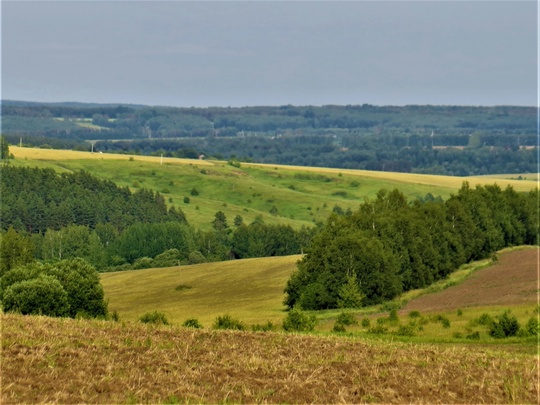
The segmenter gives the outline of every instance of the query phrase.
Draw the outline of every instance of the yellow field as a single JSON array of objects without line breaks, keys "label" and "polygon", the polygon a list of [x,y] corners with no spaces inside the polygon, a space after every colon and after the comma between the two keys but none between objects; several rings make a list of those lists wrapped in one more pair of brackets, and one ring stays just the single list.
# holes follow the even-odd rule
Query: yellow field
[{"label": "yellow field", "polygon": [[[94,160],[128,160],[130,157],[139,161],[153,162],[160,163],[162,157],[148,156],[102,153],[95,153],[79,151],[47,149],[19,147],[10,145],[10,152],[18,159],[47,160],[79,160],[83,159]],[[193,164],[210,166],[214,165],[211,162],[192,159],[166,158],[164,157],[162,162],[178,164]]]},{"label": "yellow field", "polygon": [[105,296],[109,301],[109,311],[118,311],[121,318],[127,320],[137,320],[142,314],[156,310],[165,313],[169,321],[179,325],[189,318],[196,318],[206,327],[210,327],[217,316],[227,313],[249,324],[262,324],[270,321],[278,325],[285,316],[283,303],[284,295],[283,290],[290,275],[296,268],[296,263],[301,256],[292,256],[241,260],[176,267],[107,273],[101,274],[101,281],[105,291]]},{"label": "yellow field", "polygon": [[[420,174],[408,173],[387,172],[330,168],[306,167],[267,164],[245,163],[241,163],[246,166],[257,167],[266,167],[270,168],[277,167],[281,169],[308,171],[323,174],[343,174],[369,178],[399,182],[405,184],[416,184],[434,186],[446,187],[454,189],[459,189],[465,181],[469,182],[472,187],[479,185],[490,185],[496,183],[502,188],[510,185],[517,191],[528,191],[537,187],[537,183],[530,181],[515,180],[508,178],[510,175],[473,176],[466,177]],[[530,178],[536,178],[537,174],[529,174]],[[516,177],[520,175],[513,175]]]},{"label": "yellow field", "polygon": [[[484,185],[496,183],[503,189],[509,184],[517,191],[528,191],[538,186],[538,182],[512,179],[512,175],[498,175],[462,177],[406,173],[386,172],[330,168],[308,167],[269,164],[241,163],[246,167],[277,168],[284,170],[311,172],[321,174],[338,174],[349,175],[386,181],[393,181],[403,184],[445,187],[452,189],[459,189],[464,181],[468,181],[472,187],[479,185]],[[30,148],[10,146],[10,151],[17,159],[46,160],[71,160],[90,159],[99,160],[103,159],[112,160],[127,160],[131,158],[138,161],[161,163],[161,157],[104,153],[94,153],[77,151]],[[163,158],[163,164],[170,164],[208,166],[216,165],[211,161],[191,159],[169,158]],[[536,179],[538,174],[524,174],[529,179]],[[513,175],[514,179],[520,175]]]}]

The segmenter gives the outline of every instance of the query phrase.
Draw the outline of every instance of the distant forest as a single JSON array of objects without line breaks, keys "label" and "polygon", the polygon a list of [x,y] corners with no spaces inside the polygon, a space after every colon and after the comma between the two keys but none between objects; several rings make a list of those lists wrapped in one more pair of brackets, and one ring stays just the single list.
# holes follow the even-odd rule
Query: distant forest
[{"label": "distant forest", "polygon": [[63,148],[94,151],[194,158],[203,155],[208,158],[294,165],[454,175],[460,176],[505,173],[537,172],[537,111],[536,107],[405,106],[401,107],[364,105],[328,106],[231,107],[185,108],[70,103],[62,104],[41,104],[4,100],[2,107],[2,133],[10,143],[47,148]]}]

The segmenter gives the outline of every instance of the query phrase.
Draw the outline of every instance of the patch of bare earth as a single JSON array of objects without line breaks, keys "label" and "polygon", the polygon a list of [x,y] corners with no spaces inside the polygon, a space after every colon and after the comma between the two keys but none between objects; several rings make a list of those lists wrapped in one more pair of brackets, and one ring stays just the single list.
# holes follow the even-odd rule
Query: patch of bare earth
[{"label": "patch of bare earth", "polygon": [[404,307],[403,311],[417,310],[421,311],[442,311],[477,306],[525,304],[538,302],[538,264],[539,252],[537,248],[506,252],[502,254],[493,266],[479,270],[471,275],[468,279],[458,285],[450,287],[441,292],[425,295],[411,301]]},{"label": "patch of bare earth", "polygon": [[153,327],[132,323],[120,323],[2,315],[2,375],[0,403],[4,404],[27,403],[157,403],[170,402],[221,403],[355,403],[368,402],[391,403],[536,403],[538,396],[538,366],[536,356],[508,353],[471,346],[418,345],[390,342],[361,341],[335,337],[322,337],[274,333],[266,333],[202,331],[168,327]]}]

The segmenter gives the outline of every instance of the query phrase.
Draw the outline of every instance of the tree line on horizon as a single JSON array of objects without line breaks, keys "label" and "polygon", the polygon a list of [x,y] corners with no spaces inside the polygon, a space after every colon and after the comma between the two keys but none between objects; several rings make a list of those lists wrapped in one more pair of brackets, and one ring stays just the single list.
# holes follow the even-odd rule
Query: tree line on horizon
[{"label": "tree line on horizon", "polygon": [[298,106],[219,108],[183,108],[136,106],[32,105],[9,103],[2,109],[3,133],[11,144],[22,143],[29,146],[91,150],[90,139],[94,144],[94,150],[119,153],[154,154],[176,157],[196,157],[201,154],[219,159],[310,166],[455,175],[461,176],[482,174],[535,172],[536,168],[536,152],[529,148],[537,146],[536,123],[537,116],[535,107],[406,106],[402,107],[365,105],[351,106]]}]

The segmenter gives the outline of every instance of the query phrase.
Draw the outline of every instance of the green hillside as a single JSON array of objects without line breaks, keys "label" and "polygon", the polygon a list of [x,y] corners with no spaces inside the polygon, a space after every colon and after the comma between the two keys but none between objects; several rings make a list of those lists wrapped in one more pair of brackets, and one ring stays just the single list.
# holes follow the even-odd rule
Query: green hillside
[{"label": "green hillside", "polygon": [[16,158],[9,163],[16,166],[32,166],[53,168],[59,172],[84,170],[99,177],[113,181],[120,186],[128,186],[133,190],[146,187],[164,195],[167,203],[183,210],[190,224],[202,229],[210,229],[215,212],[223,211],[231,223],[238,214],[249,224],[259,215],[268,223],[286,224],[298,228],[325,221],[336,205],[345,210],[355,210],[365,198],[373,198],[381,188],[400,189],[409,199],[422,198],[428,193],[445,198],[458,189],[464,181],[469,181],[471,185],[499,183],[502,187],[509,183],[518,191],[526,191],[536,187],[536,182],[476,177],[459,177],[333,169],[251,164],[231,165],[221,161],[206,161],[182,159],[92,153],[16,147],[11,146],[10,150]]}]

